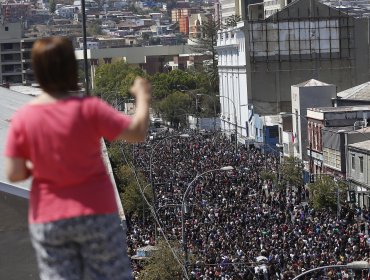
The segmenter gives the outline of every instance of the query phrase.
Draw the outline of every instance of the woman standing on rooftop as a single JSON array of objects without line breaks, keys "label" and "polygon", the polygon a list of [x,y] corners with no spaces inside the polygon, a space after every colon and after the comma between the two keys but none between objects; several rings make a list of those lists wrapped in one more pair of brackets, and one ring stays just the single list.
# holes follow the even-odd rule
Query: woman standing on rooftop
[{"label": "woman standing on rooftop", "polygon": [[36,40],[32,52],[32,60],[34,72],[39,83],[44,92],[18,111],[12,118],[6,146],[6,171],[9,181],[14,182],[24,180],[32,176],[32,185],[30,195],[29,226],[32,243],[36,251],[41,280],[116,279],[131,279],[131,271],[127,251],[125,232],[121,226],[113,189],[101,156],[100,138],[103,137],[110,141],[122,139],[132,143],[144,141],[148,129],[151,92],[150,85],[145,79],[137,78],[131,89],[131,93],[136,99],[136,114],[130,118],[118,112],[96,97],[80,97],[75,94],[78,90],[77,64],[72,43],[66,38],[55,37]]}]

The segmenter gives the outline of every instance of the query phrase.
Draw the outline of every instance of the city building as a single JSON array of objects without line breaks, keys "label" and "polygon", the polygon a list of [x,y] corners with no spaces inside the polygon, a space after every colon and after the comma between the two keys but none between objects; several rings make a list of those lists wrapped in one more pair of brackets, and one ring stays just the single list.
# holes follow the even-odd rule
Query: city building
[{"label": "city building", "polygon": [[235,15],[239,15],[240,14],[239,5],[239,0],[219,0],[220,5],[221,9],[221,22],[224,23],[228,17]]},{"label": "city building", "polygon": [[307,109],[307,115],[308,145],[305,151],[309,157],[310,161],[309,169],[311,174],[328,173],[341,178],[347,178],[347,168],[346,164],[347,148],[348,145],[366,140],[370,135],[370,130],[363,131],[357,129],[356,124],[361,124],[366,128],[368,116],[370,117],[370,105],[365,106],[353,106],[331,107],[311,108]]},{"label": "city building", "polygon": [[248,7],[248,19],[251,20],[262,20],[265,18],[264,11],[264,3],[257,3],[255,4],[250,4]]},{"label": "city building", "polygon": [[188,8],[178,8],[171,10],[171,17],[172,23],[179,22],[182,17],[189,17],[192,13],[196,13],[197,12],[196,9]]},{"label": "city building", "polygon": [[211,59],[211,56],[202,54],[195,53],[193,54],[180,54],[176,56],[174,56],[172,61],[169,61],[168,65],[171,69],[172,70],[178,69],[182,70],[191,69],[201,70],[204,66],[204,61]]},{"label": "city building", "polygon": [[[251,20],[239,22],[236,27],[221,30],[218,35],[217,47],[219,63],[220,95],[228,97],[235,103],[237,116],[229,118],[230,126],[234,126],[234,118],[238,123],[240,136],[245,137],[248,133],[247,122],[250,106],[239,107],[241,105],[253,105],[255,115],[273,115],[282,112],[291,112],[291,85],[298,84],[313,78],[327,83],[336,85],[339,92],[370,80],[369,73],[370,66],[369,59],[369,27],[367,18],[356,18],[314,0],[297,0],[265,20]],[[231,102],[223,98],[221,102],[221,115],[227,117],[233,110]]]},{"label": "city building", "polygon": [[4,22],[0,24],[0,84],[30,84],[34,82],[34,78],[31,63],[31,51],[33,43],[37,38],[23,38],[22,33],[22,26],[20,22],[16,23],[8,23]]},{"label": "city building", "polygon": [[189,16],[182,16],[181,18],[180,16],[179,23],[179,29],[180,33],[183,33],[185,35],[189,35]]},{"label": "city building", "polygon": [[276,13],[292,2],[294,0],[265,0],[263,1],[264,7],[264,17],[267,18]]},{"label": "city building", "polygon": [[370,186],[370,138],[368,135],[367,140],[352,144],[348,146],[348,179],[350,186],[351,191],[355,192],[356,204],[362,208],[364,207],[369,208],[370,204],[370,196],[369,194]]},{"label": "city building", "polygon": [[203,24],[209,20],[209,16],[211,15],[207,15],[202,13],[198,13],[196,14],[192,14],[189,18],[189,40],[196,40],[200,38],[204,38],[206,36],[203,34],[203,30],[202,28]]},{"label": "city building", "polygon": [[249,5],[251,5],[259,3],[263,3],[263,1],[261,0],[219,0],[220,10],[219,14],[221,15],[220,19],[223,24],[225,24],[226,23],[228,18],[234,16],[239,16],[242,20],[246,20],[248,17],[248,9]]},{"label": "city building", "polygon": [[337,93],[337,96],[333,103],[335,107],[340,106],[344,106],[365,105],[370,105],[370,82],[365,82],[367,83],[364,83],[354,87],[341,92]]},{"label": "city building", "polygon": [[304,140],[307,140],[307,120],[306,118],[307,108],[332,106],[332,101],[336,96],[336,86],[312,79],[310,80],[291,87],[291,92],[292,108],[291,112],[293,137],[294,141],[294,156],[302,160],[307,159],[305,148],[309,147],[310,143],[304,143]]},{"label": "city building", "polygon": [[1,16],[3,17],[4,21],[9,23],[18,22],[21,20],[26,20],[31,14],[31,3],[29,2],[19,1],[12,0],[14,1],[5,1],[0,3],[0,8]]}]

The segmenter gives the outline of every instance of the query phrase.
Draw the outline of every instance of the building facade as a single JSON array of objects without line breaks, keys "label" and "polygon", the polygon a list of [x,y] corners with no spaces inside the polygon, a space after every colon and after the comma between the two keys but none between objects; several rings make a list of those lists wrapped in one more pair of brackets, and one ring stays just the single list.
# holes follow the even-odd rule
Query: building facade
[{"label": "building facade", "polygon": [[302,160],[307,160],[306,148],[313,144],[312,141],[305,141],[308,139],[307,134],[307,127],[308,125],[306,116],[307,112],[307,108],[330,106],[332,105],[332,101],[336,96],[336,86],[312,79],[310,80],[291,87],[292,113],[291,115],[292,119],[292,130],[294,141],[294,156]]},{"label": "building facade", "polygon": [[34,77],[31,64],[31,51],[33,43],[37,38],[22,38],[22,27],[20,22],[16,23],[5,23],[0,24],[0,83],[5,84],[30,84],[34,82]]},{"label": "building facade", "polygon": [[369,58],[369,28],[367,19],[351,17],[340,11],[313,0],[297,0],[272,16],[264,20],[250,20],[238,23],[237,27],[224,29],[219,32],[217,47],[219,58],[220,95],[227,96],[236,104],[236,118],[233,117],[232,103],[227,104],[225,100],[220,100],[222,105],[221,114],[225,119],[224,124],[229,123],[225,128],[229,129],[233,126],[236,119],[240,135],[247,135],[248,107],[239,108],[240,105],[253,105],[255,115],[273,115],[282,112],[291,112],[292,108],[291,91],[291,85],[299,84],[312,78],[337,86],[337,90],[341,91],[370,80],[369,71],[370,67]]},{"label": "building facade", "polygon": [[204,38],[203,30],[202,27],[205,22],[208,22],[210,16],[202,13],[198,13],[196,14],[192,14],[189,18],[189,39],[192,40],[196,40],[202,38]]},{"label": "building facade", "polygon": [[292,2],[292,0],[265,0],[263,1],[264,7],[264,17],[267,18],[271,16],[279,11]]},{"label": "building facade", "polygon": [[356,204],[361,207],[370,207],[370,197],[369,193],[370,187],[370,140],[365,141],[359,142],[348,146],[348,177],[350,185],[351,191],[355,192]]},{"label": "building facade", "polygon": [[311,145],[307,152],[311,160],[310,173],[316,174],[325,173],[329,173],[336,177],[347,178],[347,166],[346,161],[348,145],[364,141],[369,135],[370,130],[360,131],[354,129],[354,123],[361,121],[369,115],[370,117],[370,106],[345,106],[341,107],[329,107],[313,108],[307,109],[308,129],[308,140]]}]

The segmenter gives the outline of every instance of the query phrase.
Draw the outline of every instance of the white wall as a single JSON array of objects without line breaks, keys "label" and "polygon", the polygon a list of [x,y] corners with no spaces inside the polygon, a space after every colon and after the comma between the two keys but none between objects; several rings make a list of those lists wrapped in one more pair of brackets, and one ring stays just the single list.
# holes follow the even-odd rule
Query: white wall
[{"label": "white wall", "polygon": [[247,136],[246,124],[249,118],[250,110],[248,101],[246,65],[245,35],[243,29],[243,24],[236,27],[225,29],[219,32],[217,45],[219,64],[219,74],[220,84],[219,88],[221,96],[225,96],[225,98],[220,98],[221,108],[221,128],[230,133],[234,133],[235,129],[235,118],[236,118],[238,129],[238,138],[243,138]]}]

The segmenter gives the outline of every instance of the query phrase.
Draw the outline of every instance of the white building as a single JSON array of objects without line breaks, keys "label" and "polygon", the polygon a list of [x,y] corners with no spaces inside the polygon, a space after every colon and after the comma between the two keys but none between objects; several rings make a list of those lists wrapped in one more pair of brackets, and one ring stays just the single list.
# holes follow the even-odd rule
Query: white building
[{"label": "white building", "polygon": [[294,144],[294,156],[302,160],[306,158],[307,152],[307,148],[309,145],[306,140],[308,139],[307,130],[307,108],[332,106],[332,101],[336,96],[336,86],[312,79],[291,87],[292,111],[292,130],[293,134],[292,138],[295,139]]},{"label": "white building", "polygon": [[264,7],[264,14],[265,18],[267,18],[279,11],[292,2],[292,0],[265,0],[263,1]]},{"label": "white building", "polygon": [[255,117],[251,106],[250,106],[247,92],[247,79],[245,45],[246,41],[243,29],[244,23],[240,22],[236,27],[223,30],[219,32],[217,45],[218,57],[218,62],[220,90],[220,96],[221,110],[221,129],[233,133],[236,124],[238,128],[237,132],[240,137],[249,137],[255,134],[249,124]]},{"label": "white building", "polygon": [[[281,112],[291,112],[292,106],[291,86],[314,78],[329,84],[336,85],[339,91],[370,80],[369,75],[369,44],[366,36],[361,36],[369,32],[367,21],[348,16],[337,10],[324,5],[317,1],[297,0],[283,9],[273,16],[263,20],[252,20],[241,22],[234,28],[221,30],[218,35],[217,49],[218,53],[220,86],[221,103],[222,128],[228,131],[235,130],[235,118],[238,127],[237,134],[241,137],[258,138],[260,127],[254,119],[260,116],[275,115]],[[356,63],[349,68],[345,64],[355,58]],[[314,14],[313,20],[306,20]],[[235,111],[233,104],[229,99],[235,103]]]}]

